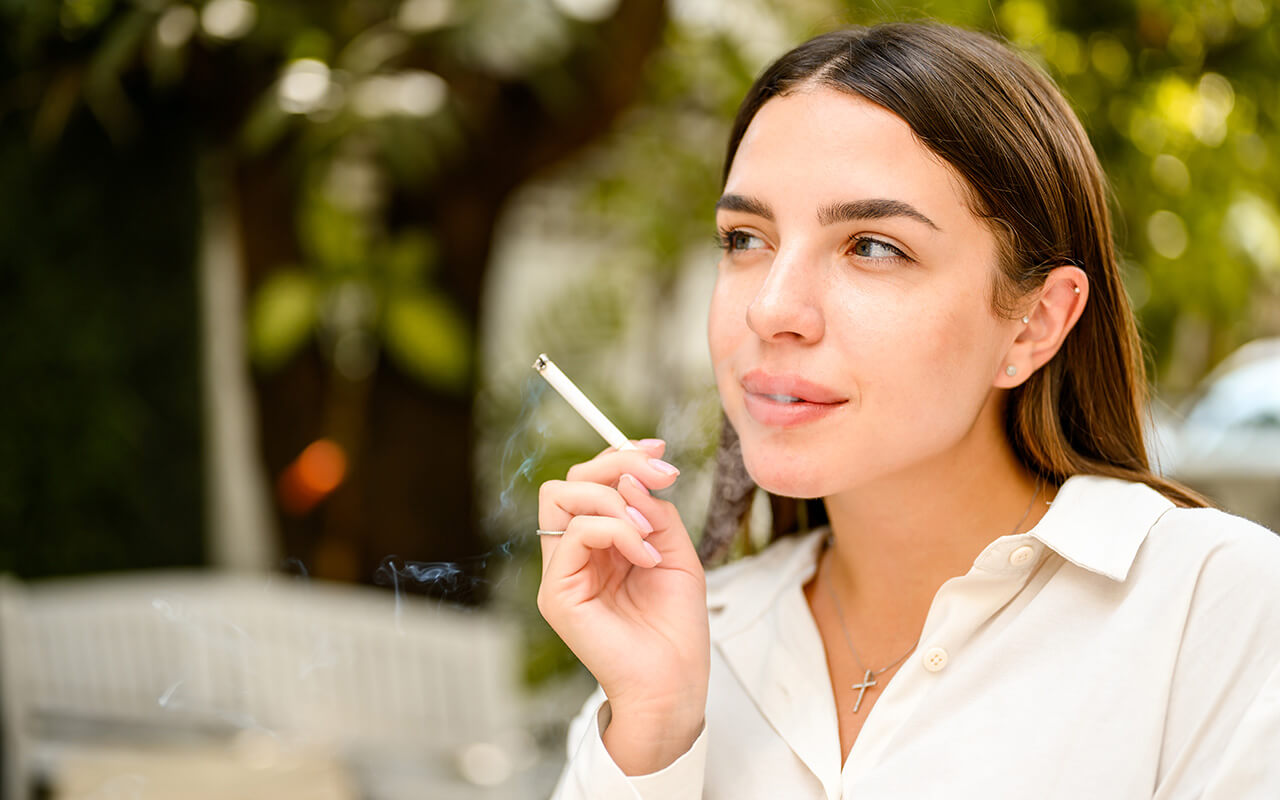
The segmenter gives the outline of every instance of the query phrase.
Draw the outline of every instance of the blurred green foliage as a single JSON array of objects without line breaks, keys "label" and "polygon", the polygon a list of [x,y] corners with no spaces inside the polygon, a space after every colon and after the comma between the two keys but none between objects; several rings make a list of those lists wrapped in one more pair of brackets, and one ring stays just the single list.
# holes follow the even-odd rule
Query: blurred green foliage
[{"label": "blurred green foliage", "polygon": [[118,153],[88,125],[73,124],[55,152],[33,157],[21,127],[0,119],[0,367],[0,571],[32,576],[198,564],[203,560],[203,497],[200,430],[199,350],[193,318],[197,288],[191,265],[197,243],[197,204],[194,177],[179,113],[156,118],[135,146]]},{"label": "blurred green foliage", "polygon": [[[79,109],[87,110],[115,142],[126,142],[137,133],[146,106],[168,90],[185,95],[203,126],[204,145],[255,157],[286,149],[304,178],[296,215],[304,263],[279,265],[281,272],[260,286],[249,321],[255,364],[268,371],[281,367],[314,340],[341,372],[364,378],[374,357],[368,346],[379,343],[401,368],[427,385],[455,392],[464,388],[470,370],[471,334],[451,302],[433,286],[428,228],[397,222],[392,232],[387,202],[394,187],[428,183],[461,143],[464,123],[445,79],[413,62],[425,51],[433,61],[515,71],[539,69],[571,37],[574,23],[549,4],[486,0],[457,4],[444,0],[366,0],[362,2],[285,2],[144,0],[6,0],[0,4],[0,42],[12,68],[0,112],[30,113],[31,142],[38,147],[52,147]],[[524,53],[513,52],[502,31],[532,21],[537,23],[520,30]],[[295,209],[281,209],[285,225]],[[152,91],[136,84],[140,72]]]}]

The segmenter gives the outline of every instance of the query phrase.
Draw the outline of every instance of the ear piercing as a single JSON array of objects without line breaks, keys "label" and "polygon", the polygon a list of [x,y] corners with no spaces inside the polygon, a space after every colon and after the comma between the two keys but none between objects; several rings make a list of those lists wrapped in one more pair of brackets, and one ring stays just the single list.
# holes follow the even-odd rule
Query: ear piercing
[{"label": "ear piercing", "polygon": [[1078,295],[1080,293],[1080,289],[1079,286],[1073,285],[1073,289],[1074,293]]},{"label": "ear piercing", "polygon": [[[1005,369],[1005,374],[1011,377],[1017,375],[1017,367],[1013,365],[1008,365]],[[1021,316],[1021,322],[1024,324],[1028,324],[1030,320],[1028,315]]]}]

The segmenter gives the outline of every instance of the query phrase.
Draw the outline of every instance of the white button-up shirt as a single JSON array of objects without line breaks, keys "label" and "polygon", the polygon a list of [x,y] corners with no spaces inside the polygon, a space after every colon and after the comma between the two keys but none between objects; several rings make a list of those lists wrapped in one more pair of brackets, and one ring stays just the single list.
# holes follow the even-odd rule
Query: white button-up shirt
[{"label": "white button-up shirt", "polygon": [[1031,532],[998,538],[983,550],[967,573],[944,582],[933,599],[917,648],[881,692],[843,765],[834,697],[822,642],[801,588],[813,575],[824,531],[778,540],[760,554],[707,573],[712,655],[706,725],[690,750],[666,769],[648,776],[625,777],[604,748],[600,733],[609,721],[609,704],[597,690],[569,729],[569,761],[555,794],[557,800],[901,799],[1068,800],[1243,800],[1280,798],[1280,537],[1256,524],[1212,509],[1181,509],[1145,485],[1095,476],[1074,476],[1062,486],[1051,508]]}]

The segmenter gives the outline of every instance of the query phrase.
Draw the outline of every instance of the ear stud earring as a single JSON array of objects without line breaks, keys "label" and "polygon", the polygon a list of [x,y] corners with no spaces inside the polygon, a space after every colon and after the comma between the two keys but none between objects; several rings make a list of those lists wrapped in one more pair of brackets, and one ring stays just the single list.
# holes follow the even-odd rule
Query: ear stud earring
[{"label": "ear stud earring", "polygon": [[1029,317],[1024,315],[1021,319],[1021,321],[1024,325],[1029,323]]},{"label": "ear stud earring", "polygon": [[1079,286],[1074,286],[1073,284],[1073,289],[1074,293],[1078,295],[1080,293],[1080,289]]},{"label": "ear stud earring", "polygon": [[1005,370],[1005,371],[1008,376],[1012,376],[1016,375],[1017,371],[1016,366],[1012,365],[1008,365]]}]

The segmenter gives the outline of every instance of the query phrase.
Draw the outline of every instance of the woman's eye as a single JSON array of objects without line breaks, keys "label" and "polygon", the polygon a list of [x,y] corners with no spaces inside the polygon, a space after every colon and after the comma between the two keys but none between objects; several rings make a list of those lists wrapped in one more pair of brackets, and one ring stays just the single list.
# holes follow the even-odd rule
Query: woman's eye
[{"label": "woman's eye", "polygon": [[855,237],[852,249],[853,254],[864,258],[881,259],[905,258],[905,254],[894,246],[878,240],[864,237]]},{"label": "woman's eye", "polygon": [[723,250],[740,251],[758,249],[764,246],[763,240],[740,230],[719,231],[717,238],[720,246]]}]

